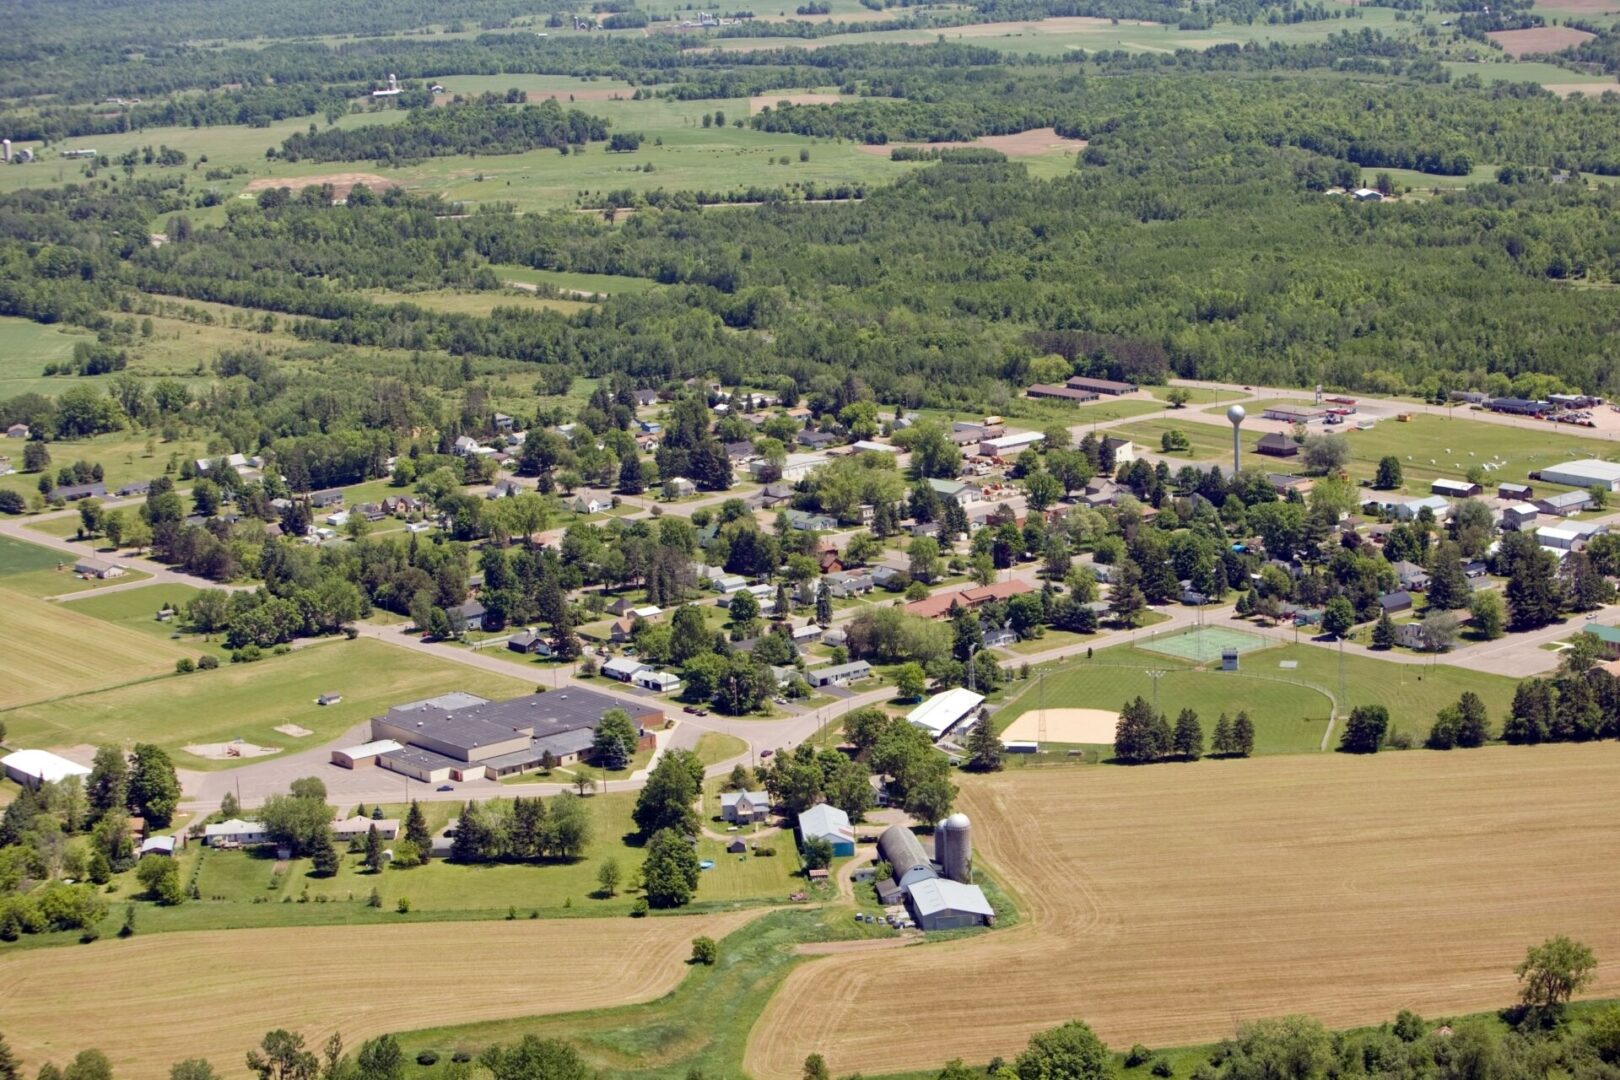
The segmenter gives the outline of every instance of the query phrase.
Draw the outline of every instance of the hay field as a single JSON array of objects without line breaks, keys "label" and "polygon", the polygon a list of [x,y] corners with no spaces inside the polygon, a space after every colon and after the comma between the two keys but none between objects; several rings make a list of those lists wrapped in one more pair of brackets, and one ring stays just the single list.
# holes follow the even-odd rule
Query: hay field
[{"label": "hay field", "polygon": [[[1495,1008],[1515,999],[1513,968],[1529,945],[1561,932],[1590,944],[1601,962],[1591,996],[1620,993],[1620,921],[1613,918],[1620,866],[1602,822],[1620,813],[1620,744],[1536,748],[1268,759],[1132,769],[1023,770],[965,784],[960,803],[974,821],[976,848],[1017,899],[1024,918],[1015,928],[959,942],[870,956],[817,958],[792,972],[751,1033],[745,1069],[760,1080],[789,1080],[811,1050],[823,1051],[834,1073],[883,1074],[1016,1053],[1032,1032],[1082,1017],[1112,1046],[1190,1044],[1220,1039],[1246,1019],[1309,1012],[1333,1028],[1386,1021],[1404,1006],[1431,1017]],[[940,987],[927,995],[926,1024],[894,1023],[895,987]],[[966,972],[1016,981],[1017,993],[947,991]]]},{"label": "hay field", "polygon": [[1592,39],[1596,35],[1567,27],[1541,27],[1528,29],[1487,32],[1486,36],[1502,47],[1509,56],[1517,57],[1529,54],[1555,53]]},{"label": "hay field", "polygon": [[[91,946],[31,949],[0,958],[0,1008],[14,1052],[34,1070],[47,1059],[64,1065],[80,1048],[99,1047],[125,1080],[160,1080],[181,1057],[207,1057],[226,1074],[240,1070],[242,1055],[273,1027],[301,1032],[314,1050],[335,1030],[351,1045],[378,1034],[432,1026],[581,1010],[651,1000],[673,989],[684,975],[692,936],[722,937],[759,913],[650,919],[556,920],[212,931],[103,940]],[[87,1027],[81,995],[96,986],[95,1020]],[[366,973],[387,973],[384,982],[367,982]]]},{"label": "hay field", "polygon": [[[191,652],[154,637],[120,627],[73,609],[71,605],[51,604],[10,589],[0,588],[0,609],[6,612],[0,643],[8,678],[0,682],[0,710],[131,682],[148,676],[172,673],[175,660]],[[17,738],[25,733],[13,725]]]}]

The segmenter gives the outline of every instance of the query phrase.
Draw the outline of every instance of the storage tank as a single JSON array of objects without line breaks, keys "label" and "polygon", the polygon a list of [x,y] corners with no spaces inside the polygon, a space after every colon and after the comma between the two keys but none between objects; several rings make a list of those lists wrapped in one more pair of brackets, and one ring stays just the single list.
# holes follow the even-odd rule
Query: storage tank
[{"label": "storage tank", "polygon": [[971,827],[967,815],[957,812],[938,824],[935,834],[936,861],[940,864],[942,874],[951,880],[963,883],[971,883]]}]

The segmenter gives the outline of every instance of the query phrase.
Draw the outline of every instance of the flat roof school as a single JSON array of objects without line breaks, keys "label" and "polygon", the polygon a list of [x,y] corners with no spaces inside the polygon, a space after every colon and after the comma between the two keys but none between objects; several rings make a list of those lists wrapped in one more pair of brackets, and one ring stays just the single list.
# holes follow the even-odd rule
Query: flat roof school
[{"label": "flat roof school", "polygon": [[570,688],[496,702],[459,692],[397,706],[371,721],[371,741],[332,752],[332,763],[349,769],[372,764],[430,784],[450,780],[495,779],[540,768],[548,755],[554,764],[565,765],[590,758],[597,727],[608,710],[620,709],[629,714],[638,734],[638,750],[654,746],[653,730],[667,722],[664,712],[591,690]]}]

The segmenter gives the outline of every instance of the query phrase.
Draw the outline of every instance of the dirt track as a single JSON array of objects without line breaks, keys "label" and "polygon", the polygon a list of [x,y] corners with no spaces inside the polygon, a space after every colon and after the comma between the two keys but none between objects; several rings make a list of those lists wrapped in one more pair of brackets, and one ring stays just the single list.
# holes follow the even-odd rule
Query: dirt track
[{"label": "dirt track", "polygon": [[[1407,1006],[1433,1018],[1504,1005],[1516,996],[1512,969],[1530,945],[1562,932],[1590,944],[1601,961],[1593,997],[1620,992],[1620,925],[1612,906],[1620,875],[1612,838],[1593,824],[1620,815],[1620,745],[1604,744],[1350,757],[1331,755],[1113,769],[1014,770],[965,785],[961,802],[975,824],[975,847],[1015,893],[1021,924],[965,942],[875,954],[820,957],[794,970],[751,1032],[744,1069],[762,1080],[795,1078],[806,1053],[820,1050],[835,1073],[885,1074],[1017,1053],[1031,1033],[1074,1017],[1086,1019],[1112,1046],[1184,1044],[1222,1038],[1247,1019],[1304,1011],[1335,1027],[1378,1022]],[[894,1025],[894,987],[929,986],[928,1024]],[[948,992],[969,972],[1017,980],[1014,994]]]}]

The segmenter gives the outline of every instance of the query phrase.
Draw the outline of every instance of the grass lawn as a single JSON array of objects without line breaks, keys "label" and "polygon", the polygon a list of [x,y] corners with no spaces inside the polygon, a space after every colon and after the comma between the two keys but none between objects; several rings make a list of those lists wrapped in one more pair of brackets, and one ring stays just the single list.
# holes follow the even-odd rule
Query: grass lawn
[{"label": "grass lawn", "polygon": [[1018,656],[1036,655],[1069,645],[1083,643],[1096,637],[1098,634],[1085,634],[1048,628],[1042,637],[1023,640],[1009,646],[1004,650]]},{"label": "grass lawn", "polygon": [[[48,653],[64,657],[60,665],[88,676],[104,672],[108,642],[137,642],[147,663],[100,682],[130,683],[95,692],[86,692],[12,710],[5,717],[12,739],[31,745],[51,746],[93,742],[153,741],[175,753],[177,765],[197,769],[220,769],[252,759],[208,760],[181,751],[186,744],[242,739],[261,746],[300,750],[335,738],[348,728],[399,703],[460,689],[499,699],[528,692],[532,684],[425,657],[378,642],[331,640],[245,665],[223,664],[218,670],[172,675],[174,658],[196,655],[197,649],[155,640],[148,634],[110,625],[102,619],[73,613],[70,604],[47,608],[52,621],[73,615],[70,632]],[[78,642],[95,639],[100,663],[92,670],[77,661]],[[339,705],[318,707],[313,700],[325,691],[340,691],[345,697]],[[273,729],[293,722],[314,734],[296,739]],[[53,623],[47,619],[26,641],[48,632]],[[139,675],[165,673],[165,677],[131,683]],[[38,701],[45,693],[37,688],[28,700]]]},{"label": "grass lawn", "polygon": [[[1185,458],[1188,462],[1221,456],[1229,459],[1231,451],[1230,432],[1199,421],[1182,422],[1177,420],[1153,419],[1124,425],[1112,430],[1110,434],[1124,437],[1155,453],[1164,453],[1171,458]],[[1190,450],[1162,452],[1162,435],[1173,430],[1182,432],[1187,438]],[[1244,436],[1244,452],[1246,457],[1252,453],[1261,433],[1257,431]]]},{"label": "grass lawn", "polygon": [[710,766],[747,752],[748,747],[745,741],[735,736],[718,732],[706,732],[699,739],[695,748],[695,753],[705,766]]},{"label": "grass lawn", "polygon": [[73,560],[63,552],[61,569],[39,570],[0,578],[5,588],[14,592],[39,599],[91,592],[147,579],[150,575],[138,570],[129,570],[121,577],[110,579],[84,578],[72,573]]},{"label": "grass lawn", "polygon": [[198,634],[180,634],[175,620],[163,622],[156,619],[156,613],[166,605],[177,611],[203,590],[187,584],[158,584],[69,601],[73,610],[113,623],[119,626],[162,639],[184,642],[183,647],[200,652],[212,652],[223,660],[229,653],[218,636],[211,643]]},{"label": "grass lawn", "polygon": [[10,588],[10,578],[39,571],[52,571],[65,558],[62,554],[44,547],[0,536],[0,582]]}]

